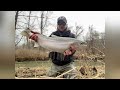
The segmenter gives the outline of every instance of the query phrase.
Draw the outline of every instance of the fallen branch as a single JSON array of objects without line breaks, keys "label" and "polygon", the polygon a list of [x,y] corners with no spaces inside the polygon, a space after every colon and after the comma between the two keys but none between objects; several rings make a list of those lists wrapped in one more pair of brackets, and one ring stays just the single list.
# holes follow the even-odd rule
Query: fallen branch
[{"label": "fallen branch", "polygon": [[64,75],[70,72],[75,69],[76,69],[76,67],[72,69],[56,77],[57,78],[59,78]]}]

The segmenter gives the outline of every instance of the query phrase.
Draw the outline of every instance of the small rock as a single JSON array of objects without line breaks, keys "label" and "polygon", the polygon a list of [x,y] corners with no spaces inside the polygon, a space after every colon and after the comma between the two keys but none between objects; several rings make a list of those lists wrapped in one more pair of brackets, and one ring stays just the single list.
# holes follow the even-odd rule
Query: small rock
[{"label": "small rock", "polygon": [[81,67],[79,71],[80,71],[82,75],[85,75],[85,68],[83,67]]}]

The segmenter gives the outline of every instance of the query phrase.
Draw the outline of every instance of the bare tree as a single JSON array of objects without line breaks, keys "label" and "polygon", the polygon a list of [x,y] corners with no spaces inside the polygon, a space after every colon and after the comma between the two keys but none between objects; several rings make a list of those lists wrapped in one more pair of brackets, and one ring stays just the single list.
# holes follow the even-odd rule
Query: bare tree
[{"label": "bare tree", "polygon": [[93,25],[91,26],[89,26],[90,35],[90,39],[89,46],[91,50],[92,54],[95,54],[95,52],[93,48],[94,41],[93,32]]},{"label": "bare tree", "polygon": [[92,24],[90,27],[89,25],[89,29],[86,37],[87,39],[86,40],[88,41],[86,41],[88,45],[88,49],[90,50],[92,54],[95,54],[95,49],[93,48],[94,46],[95,40],[95,36],[96,30],[95,32]]},{"label": "bare tree", "polygon": [[16,26],[18,18],[19,11],[16,11],[15,20],[15,29],[16,31]]},{"label": "bare tree", "polygon": [[105,47],[105,33],[100,33],[101,43],[103,47],[104,49]]},{"label": "bare tree", "polygon": [[[26,44],[29,48],[29,43],[32,42],[28,39],[30,38],[22,37],[21,38],[20,32],[21,32],[26,29],[34,30],[40,32],[42,34],[47,30],[45,29],[48,25],[49,17],[51,16],[52,12],[50,11],[38,11],[40,12],[36,11],[16,11],[16,19],[15,17],[16,22],[15,20],[16,28],[15,27],[17,34],[18,36],[19,34],[18,38],[19,36],[19,40],[15,40],[18,41],[16,43],[16,47],[22,40],[23,42],[23,38],[26,38]],[[16,39],[18,39],[17,37]]]},{"label": "bare tree", "polygon": [[43,34],[44,34],[45,30],[46,30],[45,27],[47,27],[48,23],[48,20],[50,16],[52,13],[53,12],[47,11],[41,11],[41,18],[40,23],[41,21],[40,26],[40,33]]},{"label": "bare tree", "polygon": [[43,34],[43,21],[44,15],[44,11],[41,11],[41,24],[40,27],[41,25],[40,31],[41,29],[41,34]]},{"label": "bare tree", "polygon": [[[91,51],[92,54],[96,54],[96,51],[100,53],[100,54],[104,54],[103,51],[103,50],[105,47],[103,49],[103,45],[105,44],[102,44],[100,36],[101,34],[94,29],[92,24],[90,27],[89,25],[89,29],[86,37],[86,41],[88,46],[88,50]],[[102,37],[102,36],[101,35],[101,37]]]},{"label": "bare tree", "polygon": [[82,26],[77,26],[79,25],[75,24],[75,30],[72,31],[75,33],[76,38],[80,36],[84,30]]}]

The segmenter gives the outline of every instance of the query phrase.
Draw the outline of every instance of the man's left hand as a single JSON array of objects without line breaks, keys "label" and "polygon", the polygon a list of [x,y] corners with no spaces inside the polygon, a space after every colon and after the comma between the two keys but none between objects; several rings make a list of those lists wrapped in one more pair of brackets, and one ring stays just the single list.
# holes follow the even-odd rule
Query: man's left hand
[{"label": "man's left hand", "polygon": [[73,55],[71,54],[75,53],[76,49],[76,47],[71,45],[69,49],[67,49],[64,53],[65,57],[67,55]]}]

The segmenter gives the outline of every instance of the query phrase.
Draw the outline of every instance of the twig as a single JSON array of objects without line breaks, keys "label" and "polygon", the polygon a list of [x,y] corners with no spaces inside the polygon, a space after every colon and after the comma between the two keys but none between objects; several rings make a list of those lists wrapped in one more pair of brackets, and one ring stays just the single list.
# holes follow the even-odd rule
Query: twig
[{"label": "twig", "polygon": [[105,46],[101,43],[101,44],[105,50]]}]

